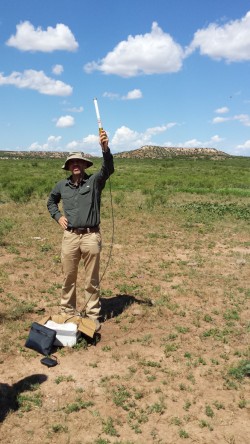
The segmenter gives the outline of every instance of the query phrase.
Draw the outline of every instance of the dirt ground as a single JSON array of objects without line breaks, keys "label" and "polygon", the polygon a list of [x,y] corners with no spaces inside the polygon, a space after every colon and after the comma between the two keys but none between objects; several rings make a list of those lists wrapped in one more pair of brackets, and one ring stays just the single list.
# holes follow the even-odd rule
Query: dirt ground
[{"label": "dirt ground", "polygon": [[[60,256],[61,231],[54,221],[50,220],[42,201],[21,206],[1,204],[2,217],[9,218],[17,222],[5,236],[0,251],[0,397],[0,431],[2,444],[43,443],[74,444],[143,443],[176,444],[182,443],[221,444],[248,444],[250,427],[249,377],[243,372],[249,357],[249,261],[250,249],[249,226],[242,220],[215,220],[208,223],[185,219],[168,210],[147,212],[137,208],[127,213],[121,205],[115,209],[115,234],[111,260],[101,282],[102,328],[94,343],[85,338],[74,348],[57,348],[55,352],[59,365],[49,369],[40,363],[41,355],[24,347],[31,323],[57,311],[60,298],[61,273]],[[108,208],[103,210],[102,231],[103,236],[102,273],[109,258],[112,224]],[[83,271],[80,267],[78,283],[78,309],[83,303]]]}]

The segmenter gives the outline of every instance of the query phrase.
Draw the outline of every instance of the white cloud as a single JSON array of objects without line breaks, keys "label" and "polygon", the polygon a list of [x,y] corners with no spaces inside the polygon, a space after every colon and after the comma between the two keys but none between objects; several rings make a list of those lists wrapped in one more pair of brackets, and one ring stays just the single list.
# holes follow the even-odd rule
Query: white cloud
[{"label": "white cloud", "polygon": [[53,66],[52,69],[53,74],[58,75],[62,74],[62,73],[64,70],[63,66],[59,64],[57,64]]},{"label": "white cloud", "polygon": [[95,135],[88,135],[87,137],[83,138],[83,142],[89,144],[94,145],[94,144],[98,143],[99,146],[99,136]]},{"label": "white cloud", "polygon": [[63,128],[70,127],[74,126],[75,122],[73,117],[69,115],[65,115],[67,116],[62,116],[58,119],[56,123],[56,127]]},{"label": "white cloud", "polygon": [[220,108],[219,108],[215,110],[215,113],[222,114],[228,113],[229,112],[229,108],[225,106]]},{"label": "white cloud", "polygon": [[83,106],[81,106],[77,108],[77,107],[68,108],[67,111],[70,112],[75,113],[79,113],[83,112],[84,109]]},{"label": "white cloud", "polygon": [[[152,136],[156,135],[165,131],[176,125],[174,122],[169,124],[152,128],[148,128],[145,132],[140,133],[124,126],[117,129],[110,143],[111,149],[113,153],[116,152],[128,151],[140,148],[145,145],[160,145],[152,141]],[[62,145],[62,140],[61,136],[49,136],[45,144],[41,144],[37,142],[32,143],[28,148],[29,151],[71,151],[69,152],[80,151],[90,154],[94,156],[101,156],[101,149],[99,143],[99,135],[91,134],[86,137],[79,140],[73,140],[65,145],[67,146]],[[195,138],[181,143],[176,144],[171,142],[167,142],[163,144],[159,144],[162,146],[194,148],[215,148],[218,144],[224,140],[219,135],[213,135],[209,141],[201,141]],[[250,141],[246,141],[245,145],[239,145],[237,148],[244,150],[249,149]]]},{"label": "white cloud", "polygon": [[103,97],[106,97],[112,100],[117,99],[121,98],[120,97],[119,94],[110,92],[104,92]]},{"label": "white cloud", "polygon": [[141,133],[141,134],[125,126],[121,126],[123,127],[118,128],[115,133],[112,139],[112,145],[116,151],[135,149],[138,148],[148,142],[150,138],[150,136],[146,136],[145,134]]},{"label": "white cloud", "polygon": [[202,142],[194,138],[194,139],[189,140],[184,142],[182,146],[186,148],[195,148],[202,147],[204,146],[204,142]]},{"label": "white cloud", "polygon": [[212,122],[215,124],[220,123],[222,123],[230,120],[229,116],[228,118],[224,117],[215,117]]},{"label": "white cloud", "polygon": [[209,140],[205,141],[201,141],[195,138],[176,144],[171,142],[170,141],[165,143],[164,146],[170,147],[187,148],[215,148],[217,144],[218,144],[224,140],[224,139],[217,135],[213,135]]},{"label": "white cloud", "polygon": [[188,48],[187,47],[186,55],[190,55],[195,49],[199,48],[201,55],[206,55],[216,60],[224,59],[228,62],[237,62],[250,60],[250,11],[248,11],[246,15],[239,20],[231,21],[222,26],[212,23],[206,28],[198,30],[194,35],[193,40]]},{"label": "white cloud", "polygon": [[99,143],[99,136],[93,135],[88,135],[88,136],[80,140],[74,140],[70,142],[66,145],[66,150],[69,151],[82,151],[86,153],[90,154],[94,156],[101,156],[101,149]]},{"label": "white cloud", "polygon": [[250,149],[250,140],[246,140],[244,144],[241,144],[237,145],[237,148],[245,148]]},{"label": "white cloud", "polygon": [[235,115],[233,118],[233,120],[237,120],[245,126],[250,126],[250,116],[246,114],[241,114],[239,115]]},{"label": "white cloud", "polygon": [[71,151],[69,152],[80,151],[97,156],[101,156],[101,149],[99,143],[99,136],[94,135],[90,135],[80,140],[73,140],[64,146],[61,142],[62,142],[62,136],[49,136],[47,140],[44,144],[37,142],[33,142],[27,149],[30,151],[56,151],[54,152],[63,151]]},{"label": "white cloud", "polygon": [[122,97],[123,100],[133,100],[142,98],[142,93],[140,89],[135,89],[133,90],[128,92],[127,95]]},{"label": "white cloud", "polygon": [[155,135],[166,131],[171,128],[177,125],[177,123],[173,122],[171,122],[165,125],[155,127],[151,128],[149,128],[146,130],[146,134],[149,136]]},{"label": "white cloud", "polygon": [[175,42],[169,34],[163,32],[156,22],[153,22],[151,32],[143,35],[129,36],[127,40],[120,43],[100,61],[87,63],[84,68],[88,74],[95,70],[99,70],[105,74],[115,74],[124,77],[131,77],[143,74],[157,74],[177,72],[182,68],[182,61],[184,56],[184,52],[181,46]]},{"label": "white cloud", "polygon": [[114,150],[118,152],[123,151],[128,151],[132,149],[136,149],[141,147],[141,146],[149,144],[153,144],[157,145],[157,143],[152,142],[152,137],[169,129],[176,125],[176,123],[171,123],[164,125],[146,129],[145,132],[140,133],[129,128],[125,126],[123,126],[117,129],[112,139],[111,143]]},{"label": "white cloud", "polygon": [[6,43],[9,46],[14,47],[22,51],[31,51],[52,52],[58,50],[74,51],[78,48],[78,44],[68,26],[61,24],[57,24],[55,28],[49,27],[45,31],[39,26],[36,30],[34,27],[29,21],[24,21],[26,22],[22,22],[16,26],[16,35],[11,36]]},{"label": "white cloud", "polygon": [[34,142],[27,148],[29,152],[30,151],[56,151],[60,150],[59,143],[60,145],[61,140],[61,136],[49,136],[46,143],[42,144],[37,143],[39,142]]},{"label": "white cloud", "polygon": [[250,139],[248,139],[242,144],[237,145],[235,149],[234,150],[233,154],[235,155],[244,156],[249,156],[250,158]]},{"label": "white cloud", "polygon": [[219,143],[223,141],[225,139],[220,137],[221,136],[215,135],[211,137],[211,142],[214,143]]},{"label": "white cloud", "polygon": [[30,89],[35,90],[42,94],[48,95],[63,96],[67,96],[71,94],[73,90],[72,87],[58,80],[55,80],[46,76],[43,71],[26,70],[22,73],[18,72],[14,72],[5,78],[0,72],[0,85],[11,85],[15,86],[19,88]]},{"label": "white cloud", "polygon": [[247,114],[239,114],[241,115],[237,115],[230,117],[215,117],[212,122],[212,123],[217,124],[223,123],[227,121],[237,121],[241,123],[243,125],[248,127],[249,125],[250,127],[250,116]]},{"label": "white cloud", "polygon": [[83,148],[83,142],[81,141],[74,141],[76,140],[69,142],[66,146],[66,150],[71,151],[81,151]]},{"label": "white cloud", "polygon": [[135,89],[130,91],[125,95],[121,97],[118,93],[106,92],[103,94],[103,97],[106,97],[112,100],[134,100],[142,98],[142,93],[140,89]]}]

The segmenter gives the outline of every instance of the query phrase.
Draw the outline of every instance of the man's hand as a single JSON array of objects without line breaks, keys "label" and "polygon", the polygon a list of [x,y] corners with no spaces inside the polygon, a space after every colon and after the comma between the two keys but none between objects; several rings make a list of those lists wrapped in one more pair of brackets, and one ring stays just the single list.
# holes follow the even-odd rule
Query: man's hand
[{"label": "man's hand", "polygon": [[108,144],[109,140],[107,135],[105,131],[103,129],[100,133],[99,138],[99,142],[102,148],[102,151],[105,152],[106,152],[108,148]]},{"label": "man's hand", "polygon": [[68,220],[63,216],[61,216],[58,221],[59,225],[61,226],[63,230],[66,230],[68,225]]}]

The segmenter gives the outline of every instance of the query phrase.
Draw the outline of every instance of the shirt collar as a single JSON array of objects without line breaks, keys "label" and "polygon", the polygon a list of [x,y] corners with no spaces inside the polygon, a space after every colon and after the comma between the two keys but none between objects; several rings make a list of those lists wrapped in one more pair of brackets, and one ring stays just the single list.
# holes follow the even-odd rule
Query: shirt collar
[{"label": "shirt collar", "polygon": [[[66,185],[73,186],[73,187],[75,186],[72,180],[72,175],[68,177],[67,180]],[[80,184],[81,186],[84,182],[85,183],[89,176],[85,173],[82,179],[81,180]]]}]

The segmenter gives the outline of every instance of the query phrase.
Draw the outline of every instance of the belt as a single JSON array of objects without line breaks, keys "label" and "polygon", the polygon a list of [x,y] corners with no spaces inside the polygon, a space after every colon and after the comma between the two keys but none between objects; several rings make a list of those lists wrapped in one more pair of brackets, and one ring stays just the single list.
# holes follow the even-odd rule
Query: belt
[{"label": "belt", "polygon": [[78,234],[79,235],[89,233],[95,232],[99,232],[99,226],[93,226],[95,227],[91,227],[75,228],[71,227],[66,229],[68,231],[72,233]]}]

